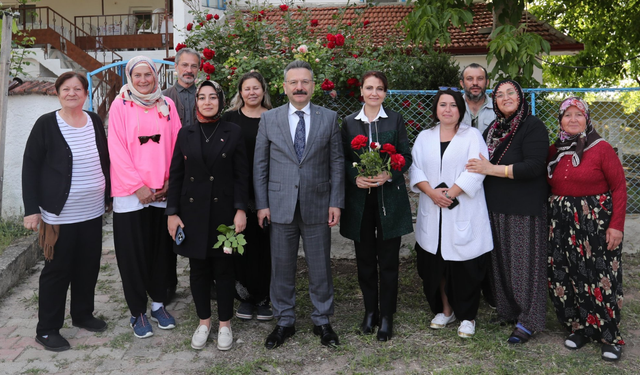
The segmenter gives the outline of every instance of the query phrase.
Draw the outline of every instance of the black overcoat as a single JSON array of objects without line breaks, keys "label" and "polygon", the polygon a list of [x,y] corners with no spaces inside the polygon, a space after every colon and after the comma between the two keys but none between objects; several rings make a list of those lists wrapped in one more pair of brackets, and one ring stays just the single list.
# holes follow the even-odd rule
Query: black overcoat
[{"label": "black overcoat", "polygon": [[[237,210],[247,211],[249,173],[245,144],[239,126],[229,122],[221,121],[208,147],[213,149],[207,151],[209,162],[205,163],[201,140],[202,134],[199,122],[192,126],[184,127],[179,131],[171,163],[166,215],[178,214],[184,224],[185,240],[180,246],[174,244],[174,252],[180,255],[204,260],[210,252],[208,249],[213,245],[212,240],[218,235],[217,228],[220,224],[232,225]],[[213,252],[222,255],[222,247]]]}]

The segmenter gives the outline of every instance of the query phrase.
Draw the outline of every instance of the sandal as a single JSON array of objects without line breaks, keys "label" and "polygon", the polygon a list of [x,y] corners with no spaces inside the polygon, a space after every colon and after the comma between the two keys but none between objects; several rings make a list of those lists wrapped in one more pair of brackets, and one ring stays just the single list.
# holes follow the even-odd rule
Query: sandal
[{"label": "sandal", "polygon": [[508,340],[508,343],[513,344],[523,344],[527,342],[531,337],[533,333],[525,328],[522,324],[518,323],[517,324],[511,335]]},{"label": "sandal", "polygon": [[601,351],[602,355],[601,356],[602,359],[610,362],[617,361],[620,359],[622,350],[621,351],[621,346],[616,344],[602,344]]},{"label": "sandal", "polygon": [[577,350],[581,348],[588,343],[589,339],[586,337],[580,334],[576,333],[571,333],[565,341],[564,344],[565,347],[570,350]]}]

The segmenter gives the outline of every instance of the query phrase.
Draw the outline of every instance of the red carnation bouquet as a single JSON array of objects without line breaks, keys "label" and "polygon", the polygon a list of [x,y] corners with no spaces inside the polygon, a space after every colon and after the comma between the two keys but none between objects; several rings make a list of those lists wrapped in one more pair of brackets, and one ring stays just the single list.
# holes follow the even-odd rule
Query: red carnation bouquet
[{"label": "red carnation bouquet", "polygon": [[[351,142],[351,147],[359,158],[360,162],[354,162],[353,165],[359,171],[358,176],[362,176],[367,177],[372,176],[376,176],[385,171],[390,172],[391,169],[398,171],[402,170],[406,163],[405,159],[401,154],[397,153],[395,146],[389,143],[381,144],[377,142],[371,142],[369,145],[369,138],[363,135],[357,135]],[[368,146],[370,148],[360,153],[356,151]]]}]

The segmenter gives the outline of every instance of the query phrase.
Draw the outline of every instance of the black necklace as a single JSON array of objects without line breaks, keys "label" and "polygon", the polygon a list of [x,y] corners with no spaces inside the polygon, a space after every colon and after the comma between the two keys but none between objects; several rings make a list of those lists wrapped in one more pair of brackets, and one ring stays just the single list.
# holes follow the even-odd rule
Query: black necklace
[{"label": "black necklace", "polygon": [[217,130],[219,123],[218,123],[209,137],[208,138],[204,132],[202,125],[200,125],[201,130],[207,144],[213,136]]}]

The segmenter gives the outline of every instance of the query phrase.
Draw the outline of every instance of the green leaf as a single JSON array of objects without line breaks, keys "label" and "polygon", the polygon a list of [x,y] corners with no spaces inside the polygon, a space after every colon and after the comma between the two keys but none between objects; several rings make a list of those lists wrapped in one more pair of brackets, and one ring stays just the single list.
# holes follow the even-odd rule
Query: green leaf
[{"label": "green leaf", "polygon": [[240,244],[237,248],[237,252],[242,255],[244,254],[244,247],[241,245]]}]

